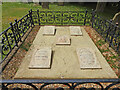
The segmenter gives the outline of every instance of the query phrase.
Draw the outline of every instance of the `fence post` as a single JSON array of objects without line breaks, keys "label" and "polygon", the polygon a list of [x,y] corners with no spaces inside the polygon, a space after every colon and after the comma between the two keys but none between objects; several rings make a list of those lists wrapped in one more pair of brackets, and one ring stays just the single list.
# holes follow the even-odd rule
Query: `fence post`
[{"label": "fence post", "polygon": [[113,41],[114,36],[118,26],[118,24],[117,24],[114,26],[115,28],[112,35],[109,46],[110,48]]},{"label": "fence post", "polygon": [[12,23],[13,22],[10,22],[12,33],[13,31],[13,36],[15,40],[15,44],[18,48],[18,43],[16,37],[14,30]]},{"label": "fence post", "polygon": [[22,42],[20,33],[19,32],[18,23],[16,18],[15,21],[15,22],[17,26],[16,28],[18,28],[16,30],[19,36],[19,40]]},{"label": "fence post", "polygon": [[120,49],[119,51],[120,46],[120,42],[119,40],[117,48],[117,51],[120,55]]},{"label": "fence post", "polygon": [[4,34],[6,38],[8,45],[10,48],[11,51],[11,47],[8,37],[7,32],[4,33],[6,34]]},{"label": "fence post", "polygon": [[40,25],[40,19],[39,14],[39,10],[37,8],[37,13],[38,17],[39,27]]},{"label": "fence post", "polygon": [[[0,52],[1,58],[0,59],[3,60],[3,56],[2,51],[3,53],[2,45],[0,45]],[[0,41],[0,44],[2,44],[2,41]],[[1,73],[1,68],[0,71]]]},{"label": "fence post", "polygon": [[33,24],[34,27],[34,24],[32,16],[32,8],[29,12],[29,15],[31,19],[31,28]]},{"label": "fence post", "polygon": [[93,27],[95,15],[95,12],[92,8],[92,19],[91,17],[92,25],[92,29]]},{"label": "fence post", "polygon": [[112,20],[111,18],[109,25],[108,30],[107,28],[107,33],[105,39],[105,43],[107,40],[107,38],[109,34],[110,28],[112,21]]},{"label": "fence post", "polygon": [[88,13],[87,8],[85,14],[84,24],[85,26],[86,22],[87,11]]},{"label": "fence post", "polygon": [[[119,55],[120,53],[120,49],[119,51],[120,45],[120,39],[118,42],[116,51],[117,51]],[[118,31],[120,30],[119,25],[118,27],[118,22],[117,25]],[[118,39],[120,34],[119,32],[118,32]],[[120,61],[119,64],[120,66]],[[120,74],[120,73],[119,72],[119,74]]]},{"label": "fence post", "polygon": [[65,12],[61,11],[62,13],[61,12],[62,16],[61,23],[63,26],[63,13]]}]

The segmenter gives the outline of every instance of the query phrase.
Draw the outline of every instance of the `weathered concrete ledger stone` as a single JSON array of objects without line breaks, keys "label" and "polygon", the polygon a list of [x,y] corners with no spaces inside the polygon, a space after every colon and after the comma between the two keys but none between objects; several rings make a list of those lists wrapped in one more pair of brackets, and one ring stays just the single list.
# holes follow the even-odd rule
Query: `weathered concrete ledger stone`
[{"label": "weathered concrete ledger stone", "polygon": [[70,26],[70,34],[75,36],[79,36],[83,35],[82,32],[81,28],[79,27],[81,26]]},{"label": "weathered concrete ledger stone", "polygon": [[[39,31],[38,31],[37,35],[32,44],[29,50],[26,54],[21,65],[18,70],[14,78],[15,79],[107,79],[118,78],[115,73],[109,65],[103,56],[87,33],[81,25],[81,27],[83,35],[82,37],[76,36],[78,37],[72,36],[71,37],[71,45],[68,46],[64,45],[56,45],[56,38],[57,36],[70,35],[70,30],[68,26],[56,26],[57,31],[55,35],[53,36],[43,36],[43,34],[44,26],[41,26]],[[29,69],[29,67],[28,67],[31,61],[32,56],[36,47],[52,47],[52,61],[51,68],[49,69]],[[80,65],[76,51],[76,48],[83,48],[86,47],[90,48],[95,52],[97,59],[99,62],[102,68],[100,69],[82,69],[81,70]]]},{"label": "weathered concrete ledger stone", "polygon": [[66,44],[69,45],[70,43],[70,37],[68,35],[65,35],[57,37],[57,38],[56,44],[59,45],[63,45],[61,44],[66,45]]},{"label": "weathered concrete ledger stone", "polygon": [[32,56],[31,62],[30,63],[29,68],[33,69],[34,68],[50,68],[51,60],[51,55],[52,53],[51,48],[47,47],[46,48],[36,49],[35,50]]},{"label": "weathered concrete ledger stone", "polygon": [[55,33],[55,26],[44,26],[43,35],[54,35]]},{"label": "weathered concrete ledger stone", "polygon": [[77,51],[77,55],[79,60],[81,70],[82,69],[88,69],[97,68],[101,68],[101,67],[98,61],[94,51],[92,49],[88,48],[77,48],[76,51]]}]

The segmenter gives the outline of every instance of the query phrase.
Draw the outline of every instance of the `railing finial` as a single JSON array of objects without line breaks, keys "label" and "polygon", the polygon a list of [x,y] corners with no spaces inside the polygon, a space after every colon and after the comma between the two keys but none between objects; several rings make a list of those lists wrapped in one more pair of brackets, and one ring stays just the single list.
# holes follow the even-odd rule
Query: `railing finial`
[{"label": "railing finial", "polygon": [[17,22],[17,19],[15,19],[15,22]]},{"label": "railing finial", "polygon": [[118,25],[118,21],[116,24],[117,28],[119,24]]},{"label": "railing finial", "polygon": [[12,22],[8,23],[12,26]]}]

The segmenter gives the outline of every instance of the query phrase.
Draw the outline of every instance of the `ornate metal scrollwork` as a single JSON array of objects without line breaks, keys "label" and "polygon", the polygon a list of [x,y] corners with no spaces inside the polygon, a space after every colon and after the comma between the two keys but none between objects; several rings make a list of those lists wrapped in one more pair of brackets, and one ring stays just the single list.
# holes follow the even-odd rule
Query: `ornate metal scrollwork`
[{"label": "ornate metal scrollwork", "polygon": [[[33,89],[32,88],[36,90],[43,90],[48,88],[49,89],[62,90],[66,89],[65,90],[67,89],[72,90],[80,89],[81,90],[119,90],[120,88],[119,86],[120,84],[119,80],[116,79],[116,81],[114,80],[112,81],[108,79],[108,80],[103,79],[101,80],[105,82],[103,83],[98,80],[96,82],[96,79],[92,79],[92,80],[85,79],[83,80],[79,79],[79,81],[78,79],[76,83],[76,80],[69,81],[69,80],[45,80],[47,81],[41,80],[11,80],[13,81],[9,80],[8,80],[4,82],[4,79],[2,85],[3,87],[1,88],[6,89],[10,88],[10,85],[12,85],[12,88],[19,89],[17,88],[21,89],[25,89],[23,88],[29,89]],[[31,86],[27,88],[26,87],[26,85]],[[89,85],[87,85],[87,84],[91,84]],[[9,83],[4,83],[7,82]],[[17,84],[19,85],[14,85]],[[48,81],[48,83],[46,82]],[[85,84],[86,84],[85,86],[84,84]],[[104,85],[105,84],[107,85]]]}]

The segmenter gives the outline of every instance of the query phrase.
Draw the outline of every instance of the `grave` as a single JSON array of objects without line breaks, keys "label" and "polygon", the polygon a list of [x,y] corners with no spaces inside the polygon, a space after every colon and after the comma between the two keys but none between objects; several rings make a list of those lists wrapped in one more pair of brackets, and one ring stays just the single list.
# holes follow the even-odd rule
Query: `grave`
[{"label": "grave", "polygon": [[44,26],[43,35],[54,35],[55,33],[55,26]]},{"label": "grave", "polygon": [[82,30],[81,30],[80,26],[70,26],[70,34],[73,36],[81,36],[82,34]]},{"label": "grave", "polygon": [[77,51],[77,55],[79,60],[81,70],[82,69],[92,69],[96,68],[97,69],[101,68],[101,67],[98,60],[97,59],[95,52],[90,48],[77,48],[76,51]]},{"label": "grave", "polygon": [[[83,35],[82,37],[76,37],[72,36],[70,37],[71,41],[71,43],[69,46],[63,45],[56,45],[56,38],[59,36],[70,35],[70,30],[69,26],[58,26],[54,27],[58,30],[54,36],[44,36],[43,34],[44,26],[41,26],[39,31],[38,31],[37,35],[32,44],[29,50],[25,56],[22,63],[15,76],[14,79],[109,79],[118,78],[115,73],[109,65],[96,46],[87,33],[84,29],[85,28],[81,27]],[[41,47],[51,47],[52,49],[51,69],[45,69],[44,68],[40,69],[30,69],[29,66],[33,54],[36,47],[40,48]],[[95,52],[92,54],[88,52],[87,54],[91,54],[94,58],[94,53],[101,67],[102,68],[97,68],[81,69],[80,66],[79,60],[76,51],[76,49],[85,48],[90,48]],[[90,52],[92,52],[91,50]],[[84,55],[83,53],[82,55]],[[85,50],[84,51],[85,53]]]},{"label": "grave", "polygon": [[29,68],[32,69],[46,68],[50,68],[51,60],[51,55],[52,51],[51,53],[51,48],[47,47],[43,48],[40,49],[38,48],[35,49],[32,56],[31,61],[29,65]]},{"label": "grave", "polygon": [[58,36],[56,42],[57,45],[70,45],[70,37],[68,35],[64,35],[62,36]]}]

